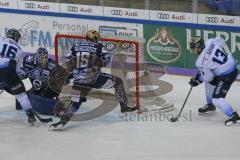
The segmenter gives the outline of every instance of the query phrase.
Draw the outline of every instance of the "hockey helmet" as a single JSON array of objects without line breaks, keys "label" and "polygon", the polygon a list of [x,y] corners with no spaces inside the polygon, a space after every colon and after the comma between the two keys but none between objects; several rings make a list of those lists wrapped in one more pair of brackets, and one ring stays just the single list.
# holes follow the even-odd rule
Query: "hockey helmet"
[{"label": "hockey helmet", "polygon": [[41,47],[37,49],[36,54],[39,65],[43,68],[46,68],[48,60],[48,51],[44,48]]},{"label": "hockey helmet", "polygon": [[192,50],[196,48],[204,49],[205,47],[204,41],[203,38],[202,38],[198,36],[194,37],[191,37],[189,44],[190,45],[190,49]]},{"label": "hockey helmet", "polygon": [[9,38],[10,38],[16,41],[17,43],[21,37],[21,35],[19,31],[17,29],[13,28],[11,30],[10,28],[7,32],[7,33],[6,37]]},{"label": "hockey helmet", "polygon": [[86,40],[97,43],[97,42],[101,40],[101,36],[100,36],[99,32],[98,32],[95,30],[89,30],[88,32],[87,30],[86,36]]}]

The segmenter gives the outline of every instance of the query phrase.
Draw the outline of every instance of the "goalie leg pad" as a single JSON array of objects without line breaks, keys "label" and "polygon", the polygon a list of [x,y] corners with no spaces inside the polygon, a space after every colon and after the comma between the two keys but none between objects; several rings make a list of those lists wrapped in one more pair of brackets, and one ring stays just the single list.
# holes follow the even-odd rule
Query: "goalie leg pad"
[{"label": "goalie leg pad", "polygon": [[41,114],[49,115],[53,115],[54,113],[54,106],[56,105],[57,101],[57,100],[51,98],[39,96],[33,93],[29,93],[28,96],[29,94],[29,99],[32,105],[33,110]]}]

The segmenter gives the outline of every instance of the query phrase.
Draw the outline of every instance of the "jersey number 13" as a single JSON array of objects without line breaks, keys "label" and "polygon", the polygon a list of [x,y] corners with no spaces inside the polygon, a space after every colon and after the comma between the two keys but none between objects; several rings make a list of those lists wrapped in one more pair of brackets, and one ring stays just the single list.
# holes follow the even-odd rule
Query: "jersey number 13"
[{"label": "jersey number 13", "polygon": [[227,62],[228,58],[226,54],[222,51],[218,49],[217,49],[213,58],[212,57],[213,62],[215,62],[221,65]]}]

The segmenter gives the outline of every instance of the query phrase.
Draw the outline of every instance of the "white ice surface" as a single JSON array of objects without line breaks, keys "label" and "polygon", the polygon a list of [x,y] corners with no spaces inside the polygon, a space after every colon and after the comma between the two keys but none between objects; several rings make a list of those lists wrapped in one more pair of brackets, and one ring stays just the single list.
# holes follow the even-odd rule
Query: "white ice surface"
[{"label": "white ice surface", "polygon": [[[56,132],[48,131],[48,125],[41,124],[37,127],[31,127],[27,125],[25,113],[21,112],[15,111],[14,106],[15,101],[13,97],[5,93],[0,96],[0,160],[163,160],[209,160],[240,160],[240,126],[230,127],[223,126],[226,118],[219,110],[214,114],[206,116],[201,116],[197,114],[197,108],[205,104],[204,93],[204,86],[202,85],[197,88],[194,88],[185,107],[183,114],[188,115],[191,113],[191,121],[184,121],[182,119],[174,124],[168,121],[146,121],[142,120],[124,121],[119,118],[119,108],[98,119],[82,122],[70,122],[65,130]],[[177,109],[175,112],[181,107],[184,100],[190,87],[187,84],[189,77],[166,75],[160,79],[172,83],[174,88],[171,92],[163,96],[166,100],[172,101]],[[238,112],[240,100],[239,97],[240,86],[239,82],[235,82],[226,98],[233,106]]]}]

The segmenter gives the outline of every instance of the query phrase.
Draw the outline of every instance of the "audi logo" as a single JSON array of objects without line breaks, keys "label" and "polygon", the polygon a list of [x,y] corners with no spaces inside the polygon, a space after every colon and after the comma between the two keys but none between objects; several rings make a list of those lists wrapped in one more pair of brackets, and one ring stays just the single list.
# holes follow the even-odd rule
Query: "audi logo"
[{"label": "audi logo", "polygon": [[157,16],[158,19],[169,19],[170,18],[169,14],[163,13],[158,13]]},{"label": "audi logo", "polygon": [[78,12],[78,7],[72,6],[67,6],[67,11],[74,12]]},{"label": "audi logo", "polygon": [[111,14],[113,15],[117,15],[122,16],[123,15],[123,11],[121,10],[111,10]]},{"label": "audi logo", "polygon": [[213,23],[218,23],[218,18],[216,17],[206,17],[206,22]]},{"label": "audi logo", "polygon": [[35,6],[37,6],[33,3],[25,3],[25,8],[30,8],[35,9]]}]

